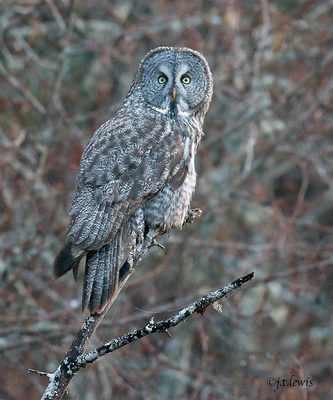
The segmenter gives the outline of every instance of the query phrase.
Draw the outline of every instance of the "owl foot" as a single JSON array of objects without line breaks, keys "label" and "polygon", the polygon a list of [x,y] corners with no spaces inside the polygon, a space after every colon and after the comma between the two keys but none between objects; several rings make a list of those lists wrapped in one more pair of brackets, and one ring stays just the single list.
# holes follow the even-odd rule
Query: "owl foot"
[{"label": "owl foot", "polygon": [[189,209],[187,212],[187,214],[183,223],[183,226],[186,226],[192,223],[195,219],[199,218],[202,214],[202,210],[198,208],[194,209]]}]

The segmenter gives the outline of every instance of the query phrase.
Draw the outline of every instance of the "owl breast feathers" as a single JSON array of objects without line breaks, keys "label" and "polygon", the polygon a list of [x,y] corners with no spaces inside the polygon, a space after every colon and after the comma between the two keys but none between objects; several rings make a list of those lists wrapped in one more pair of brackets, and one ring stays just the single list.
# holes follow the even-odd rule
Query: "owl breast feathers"
[{"label": "owl breast feathers", "polygon": [[161,47],[149,52],[141,63],[125,100],[114,117],[105,123],[95,132],[82,156],[76,182],[76,191],[69,210],[70,219],[65,245],[55,259],[53,269],[56,279],[72,269],[75,277],[81,259],[86,255],[86,263],[82,305],[83,309],[89,307],[91,313],[101,313],[112,299],[124,266],[131,267],[135,255],[142,247],[152,231],[162,233],[173,228],[181,228],[187,213],[196,182],[194,158],[202,136],[202,125],[212,97],[212,77],[207,62],[200,53],[186,48]]}]

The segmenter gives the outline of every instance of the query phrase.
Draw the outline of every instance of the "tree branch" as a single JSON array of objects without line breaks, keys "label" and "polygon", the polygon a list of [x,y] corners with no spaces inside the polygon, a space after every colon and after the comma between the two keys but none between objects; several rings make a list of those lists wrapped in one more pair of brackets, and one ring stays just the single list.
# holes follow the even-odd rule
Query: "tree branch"
[{"label": "tree branch", "polygon": [[154,333],[159,332],[166,332],[172,339],[172,337],[168,331],[169,328],[174,327],[187,319],[192,315],[196,313],[203,315],[207,308],[212,304],[217,311],[221,308],[213,304],[230,295],[245,283],[252,280],[254,276],[254,271],[252,273],[237,279],[231,283],[213,292],[207,294],[195,302],[185,307],[172,317],[155,323],[153,317],[145,327],[134,330],[122,336],[104,344],[104,345],[96,349],[90,351],[77,358],[75,365],[72,370],[75,368],[75,373],[80,369],[95,361],[105,355],[121,348],[128,344]]},{"label": "tree branch", "polygon": [[28,371],[49,377],[49,384],[41,400],[50,400],[61,399],[66,390],[70,381],[79,370],[94,362],[103,356],[144,337],[157,332],[165,332],[172,338],[168,330],[189,318],[192,315],[196,313],[203,315],[207,308],[211,305],[219,312],[221,306],[218,302],[222,299],[229,296],[245,283],[251,281],[254,276],[252,272],[213,292],[207,294],[195,302],[185,307],[172,317],[155,323],[153,317],[145,327],[138,329],[132,331],[108,342],[96,349],[83,353],[86,343],[94,332],[106,313],[93,315],[87,318],[81,328],[70,349],[55,372],[51,374],[34,370]]}]

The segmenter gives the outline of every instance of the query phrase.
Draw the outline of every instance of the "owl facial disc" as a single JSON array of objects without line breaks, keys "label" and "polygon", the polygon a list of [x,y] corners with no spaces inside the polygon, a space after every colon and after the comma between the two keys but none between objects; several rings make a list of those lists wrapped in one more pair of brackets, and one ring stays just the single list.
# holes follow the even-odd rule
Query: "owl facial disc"
[{"label": "owl facial disc", "polygon": [[192,114],[205,104],[212,91],[212,80],[208,65],[205,59],[194,50],[166,47],[162,47],[154,50],[147,55],[143,61],[139,70],[140,89],[144,99],[150,107],[162,114],[166,114],[173,118],[176,115],[187,115]]}]

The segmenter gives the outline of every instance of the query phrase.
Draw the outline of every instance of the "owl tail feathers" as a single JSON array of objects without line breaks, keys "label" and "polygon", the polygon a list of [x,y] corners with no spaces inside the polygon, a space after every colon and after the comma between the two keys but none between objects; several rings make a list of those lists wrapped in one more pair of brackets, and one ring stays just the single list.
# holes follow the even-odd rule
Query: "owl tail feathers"
[{"label": "owl tail feathers", "polygon": [[113,240],[99,249],[88,252],[86,260],[85,276],[82,300],[82,310],[89,307],[91,314],[98,313],[102,313],[106,306],[112,301],[119,279],[119,271],[122,264],[126,263],[126,259],[128,254],[127,249],[128,243],[122,243],[122,232],[119,232]]},{"label": "owl tail feathers", "polygon": [[75,280],[79,263],[85,254],[82,250],[76,257],[73,255],[73,247],[71,242],[67,241],[61,250],[56,257],[53,266],[53,275],[54,279],[61,277],[69,271],[73,269],[74,276]]}]

